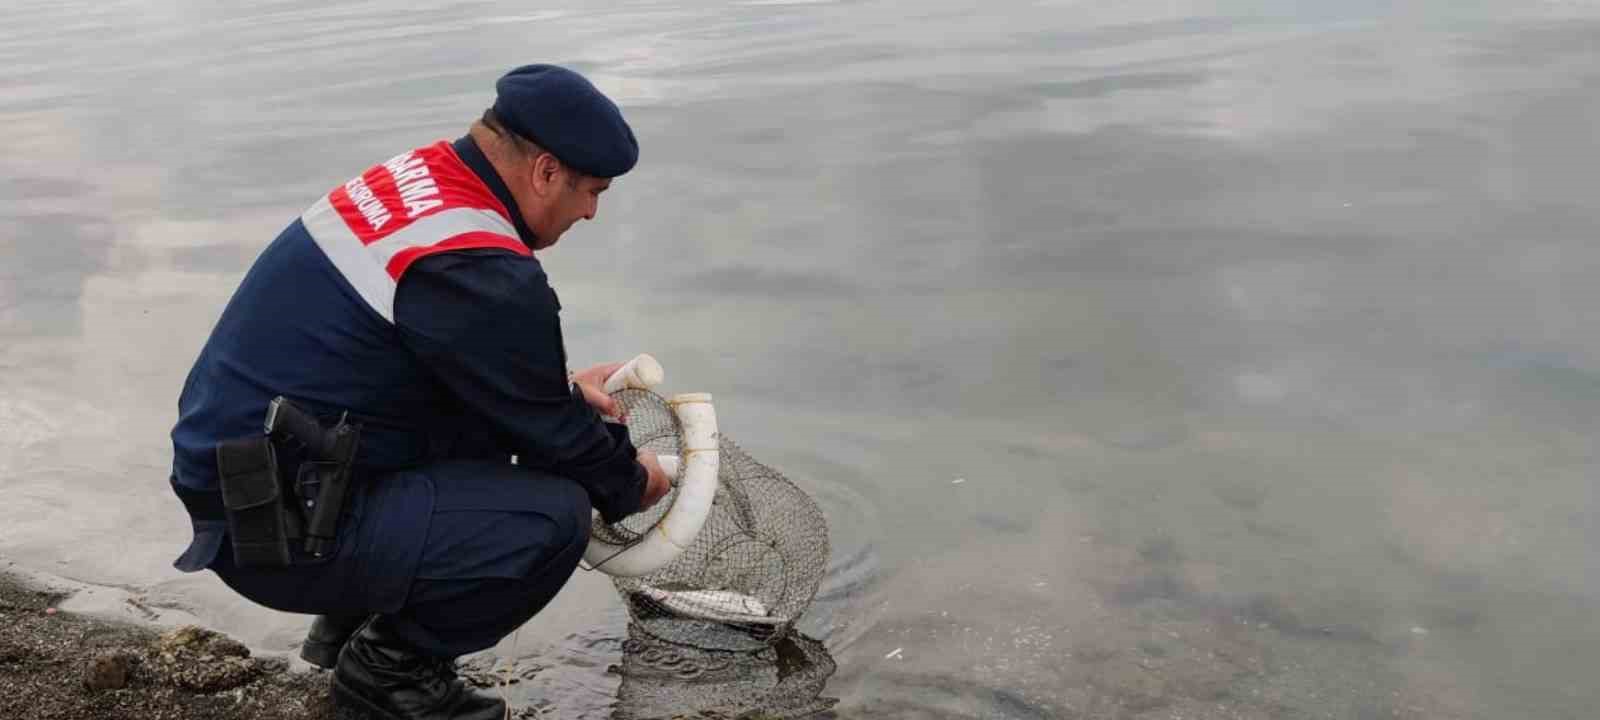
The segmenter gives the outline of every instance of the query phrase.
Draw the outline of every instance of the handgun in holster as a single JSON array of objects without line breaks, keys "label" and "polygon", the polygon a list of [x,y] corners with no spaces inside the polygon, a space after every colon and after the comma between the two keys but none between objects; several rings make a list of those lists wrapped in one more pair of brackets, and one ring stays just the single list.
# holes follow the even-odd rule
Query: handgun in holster
[{"label": "handgun in holster", "polygon": [[[350,490],[352,467],[359,440],[359,427],[348,422],[346,415],[332,428],[324,428],[317,419],[280,395],[269,404],[263,434],[219,443],[217,453],[221,492],[236,564],[241,567],[283,567],[293,564],[291,542],[303,540],[304,553],[320,558],[334,549],[340,517]],[[280,471],[280,452],[298,460],[292,480]]]}]

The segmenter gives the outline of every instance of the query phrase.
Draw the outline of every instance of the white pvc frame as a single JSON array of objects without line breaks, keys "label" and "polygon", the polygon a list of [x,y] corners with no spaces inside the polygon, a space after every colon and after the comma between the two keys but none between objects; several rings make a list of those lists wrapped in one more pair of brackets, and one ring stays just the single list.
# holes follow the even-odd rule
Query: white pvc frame
[{"label": "white pvc frame", "polygon": [[[654,572],[673,560],[693,542],[710,513],[717,488],[720,465],[717,422],[711,395],[702,393],[673,395],[668,401],[683,429],[683,457],[660,456],[662,468],[669,477],[679,477],[676,497],[664,516],[636,543],[625,546],[614,545],[591,537],[583,559],[588,565],[613,576],[636,577]],[[648,354],[640,354],[605,381],[604,389],[609,394],[625,388],[651,389],[663,381],[664,373],[659,363]]]}]

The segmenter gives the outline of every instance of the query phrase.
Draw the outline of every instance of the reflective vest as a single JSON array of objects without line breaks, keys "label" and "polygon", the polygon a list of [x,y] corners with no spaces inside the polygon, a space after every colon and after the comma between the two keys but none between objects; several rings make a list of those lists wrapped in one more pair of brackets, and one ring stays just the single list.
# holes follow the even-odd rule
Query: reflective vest
[{"label": "reflective vest", "polygon": [[443,141],[398,155],[371,168],[322,197],[300,217],[311,238],[370,308],[392,324],[394,320],[394,298],[399,279],[409,266],[422,257],[445,251],[480,248],[498,248],[529,256],[532,251],[519,240],[506,208],[456,153],[449,143]]},{"label": "reflective vest", "polygon": [[395,294],[402,274],[421,257],[456,250],[497,247],[537,263],[519,237],[507,210],[449,142],[440,142],[397,155],[327,193],[292,223],[258,257],[228,304],[190,373],[179,402],[179,418],[173,432],[176,482],[197,490],[216,489],[215,446],[219,441],[258,432],[268,403],[279,393],[331,418],[346,410],[367,420],[359,459],[374,469],[385,470],[422,464],[475,425],[449,415],[456,403],[412,354],[404,351],[395,334]]}]

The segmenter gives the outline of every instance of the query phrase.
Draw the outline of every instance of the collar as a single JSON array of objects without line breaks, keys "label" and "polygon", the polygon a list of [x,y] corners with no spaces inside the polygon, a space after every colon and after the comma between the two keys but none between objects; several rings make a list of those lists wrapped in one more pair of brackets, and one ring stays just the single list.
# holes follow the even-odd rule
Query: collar
[{"label": "collar", "polygon": [[505,206],[521,241],[530,248],[534,248],[536,237],[524,222],[519,208],[505,183],[471,135],[465,135],[451,144],[459,157],[488,187],[497,199]]}]

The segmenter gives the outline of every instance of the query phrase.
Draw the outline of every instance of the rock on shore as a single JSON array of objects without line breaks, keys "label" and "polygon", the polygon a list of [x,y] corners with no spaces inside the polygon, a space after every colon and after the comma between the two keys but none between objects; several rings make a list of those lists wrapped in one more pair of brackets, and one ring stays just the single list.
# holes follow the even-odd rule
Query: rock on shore
[{"label": "rock on shore", "polygon": [[287,663],[277,658],[253,658],[247,648],[225,636],[190,625],[159,634],[147,629],[53,611],[61,597],[33,588],[17,577],[0,572],[0,717],[35,720],[185,720],[191,718],[231,720],[333,720],[340,717],[329,700],[327,675],[289,672]]}]

